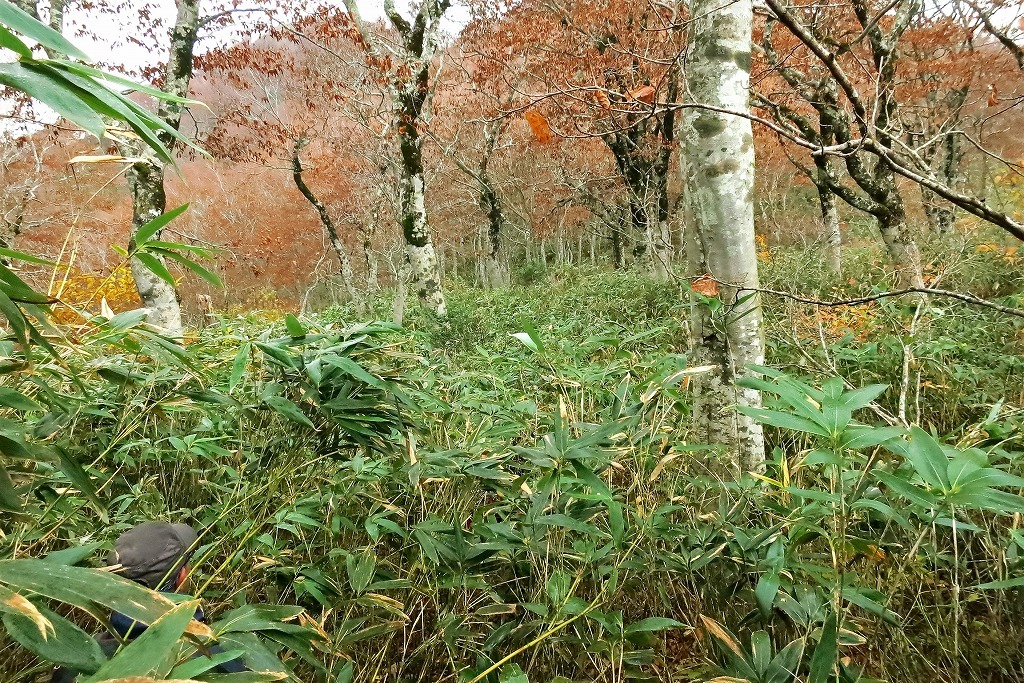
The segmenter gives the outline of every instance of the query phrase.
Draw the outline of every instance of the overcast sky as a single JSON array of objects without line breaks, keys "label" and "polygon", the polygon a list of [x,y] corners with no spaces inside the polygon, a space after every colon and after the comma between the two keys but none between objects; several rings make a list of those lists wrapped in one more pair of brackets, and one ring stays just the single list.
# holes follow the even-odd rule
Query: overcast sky
[{"label": "overcast sky", "polygon": [[[93,59],[98,62],[132,68],[154,61],[149,46],[144,47],[125,42],[137,21],[137,11],[126,10],[120,14],[125,18],[123,22],[108,16],[102,17],[93,13],[70,12],[65,16],[66,28],[65,33]],[[458,3],[453,3],[453,7],[445,14],[445,31],[455,34],[468,22],[468,8]],[[151,3],[156,6],[156,17],[169,24],[173,21],[175,10],[175,0],[130,0],[125,4],[138,6]],[[357,0],[363,18],[368,21],[375,21],[383,17],[383,0]],[[77,30],[84,26],[99,37],[73,37]],[[213,36],[212,41],[228,41],[231,33],[226,32],[221,36]],[[395,0],[399,8],[408,10],[409,0]],[[342,0],[324,0],[339,7],[343,6]],[[204,44],[210,44],[210,36],[204,36]],[[161,47],[166,51],[166,44]]]}]

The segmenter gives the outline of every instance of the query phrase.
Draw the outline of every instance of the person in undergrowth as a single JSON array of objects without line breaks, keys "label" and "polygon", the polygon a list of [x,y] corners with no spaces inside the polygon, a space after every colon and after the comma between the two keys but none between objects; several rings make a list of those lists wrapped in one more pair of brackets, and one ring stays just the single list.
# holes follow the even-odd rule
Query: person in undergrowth
[{"label": "person in undergrowth", "polygon": [[[114,572],[154,590],[169,593],[177,592],[188,574],[188,564],[198,540],[198,535],[193,528],[183,523],[145,522],[124,533],[116,540],[114,551],[108,555],[106,562]],[[128,643],[145,631],[147,625],[137,622],[122,614],[114,612],[109,622],[117,636],[105,633],[96,638],[107,658],[113,656],[123,643]],[[58,667],[51,678],[51,683],[72,683],[77,680],[78,672]],[[213,671],[221,673],[243,672],[249,670],[237,659],[219,664]],[[207,648],[207,655],[225,652],[221,647],[211,646]],[[205,618],[200,609],[195,618],[201,622]],[[196,657],[205,656],[197,652]]]}]

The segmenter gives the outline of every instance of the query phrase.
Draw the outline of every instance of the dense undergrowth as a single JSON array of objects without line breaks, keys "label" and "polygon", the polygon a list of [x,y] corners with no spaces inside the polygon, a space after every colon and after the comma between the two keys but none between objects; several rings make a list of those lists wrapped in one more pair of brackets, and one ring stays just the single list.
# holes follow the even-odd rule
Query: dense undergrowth
[{"label": "dense undergrowth", "polygon": [[[657,283],[641,276],[566,268],[499,292],[454,286],[446,322],[415,313],[404,328],[360,321],[344,307],[299,320],[266,313],[222,319],[179,351],[124,317],[68,335],[60,346],[62,362],[37,349],[33,365],[9,368],[3,383],[30,401],[9,407],[7,420],[24,419],[25,443],[51,447],[81,464],[99,486],[90,496],[59,468],[44,461],[13,470],[26,510],[3,523],[3,557],[38,557],[55,550],[107,541],[143,518],[185,520],[206,531],[191,585],[215,613],[246,603],[299,604],[315,644],[315,656],[289,656],[300,681],[506,681],[745,680],[763,682],[855,680],[860,676],[897,681],[1009,681],[1022,679],[1021,530],[1024,320],[934,297],[917,310],[894,298],[858,307],[819,308],[767,295],[768,357],[763,380],[772,459],[765,477],[722,482],[715,444],[690,443],[686,430],[689,405],[685,283]],[[973,247],[934,284],[1020,304],[1021,270],[1006,252]],[[827,299],[871,294],[873,284],[832,278],[800,264],[798,251],[765,254],[765,288],[793,291],[792,273],[802,273],[802,291]],[[0,642],[0,679],[34,681],[48,667],[9,640]],[[850,272],[870,273],[871,250],[851,251]],[[391,302],[381,299],[367,318],[387,318]]]}]

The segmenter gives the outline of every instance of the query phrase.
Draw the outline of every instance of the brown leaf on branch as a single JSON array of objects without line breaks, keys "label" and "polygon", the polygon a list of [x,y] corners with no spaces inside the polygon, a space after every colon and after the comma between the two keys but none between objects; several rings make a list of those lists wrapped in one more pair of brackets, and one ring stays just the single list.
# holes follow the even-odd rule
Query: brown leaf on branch
[{"label": "brown leaf on branch", "polygon": [[652,104],[654,101],[656,90],[648,84],[637,89],[630,94],[631,98],[637,101],[647,104]]},{"label": "brown leaf on branch", "polygon": [[719,289],[718,282],[709,274],[707,274],[693,281],[691,288],[697,293],[707,297],[717,297],[719,293]]},{"label": "brown leaf on branch", "polygon": [[542,144],[549,143],[553,138],[553,134],[549,125],[545,117],[537,111],[532,110],[525,113],[524,117],[529,124],[537,141]]}]

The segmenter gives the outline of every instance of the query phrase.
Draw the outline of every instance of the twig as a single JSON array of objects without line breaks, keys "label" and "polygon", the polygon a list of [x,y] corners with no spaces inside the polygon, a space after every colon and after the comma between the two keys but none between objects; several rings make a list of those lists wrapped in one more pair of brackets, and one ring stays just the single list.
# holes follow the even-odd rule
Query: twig
[{"label": "twig", "polygon": [[[947,290],[921,287],[913,287],[895,291],[882,292],[874,295],[844,300],[820,300],[801,296],[784,291],[761,288],[737,287],[737,299],[741,292],[748,291],[778,296],[802,303],[818,306],[832,307],[861,305],[882,299],[902,296],[914,293],[948,297],[972,304],[988,308],[1009,315],[1024,318],[1024,310],[1001,305],[971,294]],[[734,286],[727,283],[714,280],[720,284]]]}]

